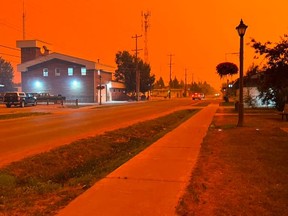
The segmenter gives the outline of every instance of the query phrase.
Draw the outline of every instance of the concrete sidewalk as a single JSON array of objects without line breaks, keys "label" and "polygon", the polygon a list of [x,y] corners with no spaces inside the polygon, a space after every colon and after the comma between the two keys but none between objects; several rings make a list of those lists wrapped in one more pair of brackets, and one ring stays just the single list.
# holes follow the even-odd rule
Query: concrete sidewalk
[{"label": "concrete sidewalk", "polygon": [[191,173],[196,161],[202,141],[206,134],[207,130],[218,107],[218,104],[212,104],[204,108],[191,118],[174,130],[167,134],[152,145],[107,176],[107,177],[101,180],[59,212],[60,216],[91,216],[98,215],[103,216],[124,215],[122,216],[137,215],[175,215],[175,208],[186,187],[189,182]]}]

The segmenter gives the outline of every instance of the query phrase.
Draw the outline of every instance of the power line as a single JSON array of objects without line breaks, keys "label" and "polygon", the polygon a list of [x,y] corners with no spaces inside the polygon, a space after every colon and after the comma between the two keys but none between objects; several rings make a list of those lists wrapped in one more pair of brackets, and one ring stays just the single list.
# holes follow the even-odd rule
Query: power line
[{"label": "power line", "polygon": [[19,51],[20,51],[20,49],[11,47],[5,45],[1,45],[0,43],[0,47],[4,47],[5,48],[14,50]]},{"label": "power line", "polygon": [[109,65],[100,63],[97,63],[100,65],[106,67],[115,69],[117,67]]},{"label": "power line", "polygon": [[1,55],[5,55],[13,57],[21,58],[22,57],[10,54],[4,53],[0,53]]}]

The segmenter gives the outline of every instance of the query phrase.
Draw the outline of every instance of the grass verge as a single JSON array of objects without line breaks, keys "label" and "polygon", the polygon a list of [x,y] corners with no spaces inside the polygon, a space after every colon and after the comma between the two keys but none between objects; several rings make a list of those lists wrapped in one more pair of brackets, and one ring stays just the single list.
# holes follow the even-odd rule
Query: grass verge
[{"label": "grass verge", "polygon": [[51,113],[43,112],[30,112],[28,113],[21,113],[5,114],[1,114],[0,116],[0,120],[4,120],[17,118],[28,117],[34,116],[47,115]]},{"label": "grass verge", "polygon": [[273,112],[261,111],[256,114],[245,115],[244,127],[236,127],[237,123],[237,115],[225,115],[225,110],[228,112],[234,112],[228,109],[221,109],[223,115],[215,116],[212,124],[201,146],[201,150],[188,187],[185,194],[180,200],[177,210],[178,215],[217,215],[288,215],[288,210],[287,206],[288,198],[288,171],[287,167],[288,161],[288,133],[284,132],[281,128],[288,128],[288,121],[281,121],[281,117]]},{"label": "grass verge", "polygon": [[181,110],[166,116],[133,125],[129,127],[108,132],[102,135],[80,140],[45,153],[30,157],[18,162],[13,163],[0,170],[0,211],[5,215],[53,215],[62,207],[66,205],[73,199],[77,197],[97,181],[102,178],[163,136],[165,134],[173,129],[195,114],[198,110]]}]

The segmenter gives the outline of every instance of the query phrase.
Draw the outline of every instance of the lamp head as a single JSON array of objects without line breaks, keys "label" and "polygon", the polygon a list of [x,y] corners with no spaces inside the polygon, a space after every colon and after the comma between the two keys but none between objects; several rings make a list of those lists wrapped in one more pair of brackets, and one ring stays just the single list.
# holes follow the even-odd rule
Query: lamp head
[{"label": "lamp head", "polygon": [[236,27],[236,31],[237,30],[240,37],[243,37],[245,34],[246,30],[248,27],[248,26],[244,24],[242,18],[240,22],[240,24]]}]

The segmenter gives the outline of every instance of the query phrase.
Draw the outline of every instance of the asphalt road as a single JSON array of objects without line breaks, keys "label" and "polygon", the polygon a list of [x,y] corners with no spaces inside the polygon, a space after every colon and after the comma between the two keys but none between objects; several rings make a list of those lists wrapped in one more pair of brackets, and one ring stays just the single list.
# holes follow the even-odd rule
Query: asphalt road
[{"label": "asphalt road", "polygon": [[0,106],[0,114],[11,112],[48,112],[52,113],[48,115],[28,117],[6,120],[0,120],[0,167],[33,154],[49,150],[58,146],[71,143],[72,141],[87,137],[96,135],[108,131],[124,127],[142,121],[155,118],[159,116],[164,115],[179,109],[188,108],[199,101],[193,101],[190,99],[180,99],[178,100],[169,100],[133,103],[128,103],[115,106],[116,105],[93,106],[76,109],[63,108],[56,106],[39,105],[36,107],[14,108],[8,109],[4,106]]}]

